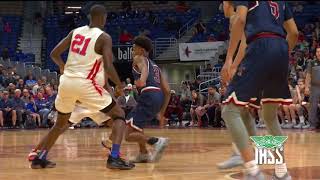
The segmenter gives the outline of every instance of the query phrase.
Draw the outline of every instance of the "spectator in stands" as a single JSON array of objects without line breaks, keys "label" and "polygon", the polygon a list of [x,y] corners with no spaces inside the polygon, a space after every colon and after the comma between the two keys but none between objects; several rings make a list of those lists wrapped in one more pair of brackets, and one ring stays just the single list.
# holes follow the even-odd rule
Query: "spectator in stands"
[{"label": "spectator in stands", "polygon": [[183,109],[180,102],[180,98],[177,96],[175,91],[173,90],[170,91],[171,95],[170,100],[165,113],[165,118],[170,119],[171,119],[171,116],[173,113],[176,114],[179,120],[179,126],[183,126],[182,125]]},{"label": "spectator in stands", "polygon": [[189,9],[187,6],[185,1],[178,1],[176,7],[176,11],[179,12],[187,12]]},{"label": "spectator in stands", "polygon": [[4,32],[7,33],[11,33],[12,32],[12,28],[10,24],[8,23],[10,22],[5,22],[4,28]]},{"label": "spectator in stands", "polygon": [[[37,95],[38,89],[39,89],[44,86],[44,85],[41,79],[38,79],[37,84],[34,85],[32,89],[32,93],[35,95]],[[43,94],[44,92],[44,88],[42,92]]]},{"label": "spectator in stands", "polygon": [[127,32],[129,31],[125,30],[122,30],[124,31],[120,34],[119,41],[119,42],[123,44],[130,43],[133,39],[133,35]]},{"label": "spectator in stands", "polygon": [[13,107],[16,112],[17,116],[17,122],[19,122],[21,128],[22,127],[23,127],[24,122],[23,121],[23,115],[25,112],[25,104],[23,100],[21,98],[21,91],[20,89],[16,89],[15,92],[15,96],[13,98]]},{"label": "spectator in stands", "polygon": [[37,105],[38,112],[41,117],[42,121],[42,127],[48,127],[48,115],[50,111],[50,106],[51,106],[50,102],[46,99],[44,97],[42,93],[40,92],[38,92],[37,95],[37,99],[35,101],[36,107]]},{"label": "spectator in stands", "polygon": [[15,95],[16,86],[12,83],[11,82],[7,88],[8,93],[9,91],[9,97],[10,99],[14,97]]},{"label": "spectator in stands", "polygon": [[198,20],[200,21],[195,25],[195,28],[193,34],[195,35],[199,34],[203,34],[206,33],[206,27],[204,23],[203,24],[202,20]]},{"label": "spectator in stands", "polygon": [[3,48],[2,52],[2,56],[1,56],[3,60],[9,60],[10,56],[9,58],[9,52],[8,48]]},{"label": "spectator in stands", "polygon": [[27,102],[28,104],[30,100],[29,96],[30,98],[30,94],[28,89],[23,89],[23,94],[21,98],[22,100],[25,104],[25,106]]},{"label": "spectator in stands", "polygon": [[3,116],[4,122],[9,121],[7,120],[11,118],[12,123],[12,127],[15,128],[16,126],[16,119],[17,121],[16,111],[12,108],[14,108],[14,104],[13,103],[9,98],[9,93],[8,91],[4,91],[3,94],[3,98],[0,102],[0,108],[3,113]]},{"label": "spectator in stands", "polygon": [[11,83],[17,84],[15,83],[17,82],[15,78],[14,78],[12,73],[8,73],[6,77],[4,79],[4,85],[5,87],[9,86],[10,82]]},{"label": "spectator in stands", "polygon": [[133,96],[131,96],[129,95],[129,91],[128,87],[125,87],[124,92],[124,96],[120,96],[117,101],[118,101],[118,103],[123,110],[124,110],[126,115],[135,107],[137,103]]},{"label": "spectator in stands", "polygon": [[178,30],[180,28],[181,24],[182,23],[178,22],[176,18],[170,15],[168,15],[165,19],[166,29],[169,31]]},{"label": "spectator in stands", "polygon": [[201,80],[198,76],[193,83],[191,89],[191,90],[195,90],[199,89],[199,86],[201,82]]},{"label": "spectator in stands", "polygon": [[218,92],[218,90],[216,86],[210,85],[208,88],[208,93],[207,102],[205,106],[204,107],[208,115],[209,119],[209,125],[216,126],[217,126],[218,122],[216,121],[215,112],[217,108],[219,105],[221,96],[220,95]]},{"label": "spectator in stands", "polygon": [[193,90],[192,93],[192,102],[190,111],[191,119],[191,126],[195,126],[196,119],[198,123],[198,127],[202,126],[201,125],[201,118],[205,113],[203,107],[205,104],[206,103],[205,98],[202,94],[199,93],[195,90]]},{"label": "spectator in stands", "polygon": [[185,107],[186,107],[186,105],[191,103],[191,94],[190,85],[187,84],[187,82],[183,81],[181,85],[181,89],[180,96],[181,94],[180,101],[182,106]]},{"label": "spectator in stands", "polygon": [[29,115],[31,116],[34,121],[38,122],[38,127],[42,127],[41,119],[40,114],[37,113],[38,110],[34,99],[31,95],[30,97],[29,95],[28,100],[25,104],[27,105],[25,107],[28,114]]},{"label": "spectator in stands", "polygon": [[29,71],[25,78],[24,79],[25,82],[28,87],[32,88],[37,82],[34,76],[33,75],[32,71]]},{"label": "spectator in stands", "polygon": [[21,90],[21,91],[25,88],[25,84],[23,80],[24,79],[19,79],[16,85],[16,88]]},{"label": "spectator in stands", "polygon": [[54,93],[52,87],[49,85],[48,84],[45,88],[45,92],[47,97],[47,101],[48,100],[50,105],[51,105],[55,102],[56,96],[57,94]]}]

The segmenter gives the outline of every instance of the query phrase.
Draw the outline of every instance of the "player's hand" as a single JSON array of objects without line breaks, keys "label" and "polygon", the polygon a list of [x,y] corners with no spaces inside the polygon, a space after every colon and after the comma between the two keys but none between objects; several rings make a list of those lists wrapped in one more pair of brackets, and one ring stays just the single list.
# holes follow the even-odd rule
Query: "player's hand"
[{"label": "player's hand", "polygon": [[159,126],[160,128],[164,128],[167,123],[167,121],[163,113],[159,112],[161,113],[158,113],[157,118],[159,121]]},{"label": "player's hand", "polygon": [[238,66],[233,63],[230,67],[228,74],[229,72],[229,77],[228,81],[229,83],[237,71],[238,67]]},{"label": "player's hand", "polygon": [[61,76],[64,72],[64,66],[60,66],[59,68]]},{"label": "player's hand", "polygon": [[232,64],[231,65],[232,61],[230,62],[226,60],[226,61],[222,69],[221,70],[221,80],[223,85],[225,85],[230,81],[228,81],[230,78],[229,71]]},{"label": "player's hand", "polygon": [[146,82],[144,82],[139,79],[140,80],[136,80],[135,83],[136,87],[138,88],[142,88],[146,86]]}]

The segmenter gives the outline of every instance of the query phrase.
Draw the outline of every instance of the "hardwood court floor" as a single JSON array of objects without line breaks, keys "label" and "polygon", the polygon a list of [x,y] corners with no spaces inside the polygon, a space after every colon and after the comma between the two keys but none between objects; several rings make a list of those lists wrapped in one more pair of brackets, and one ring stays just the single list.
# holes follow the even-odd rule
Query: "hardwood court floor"
[{"label": "hardwood court floor", "polygon": [[[70,180],[98,180],[103,179],[110,180],[112,179],[131,180],[208,180],[241,178],[240,168],[229,170],[219,171],[216,167],[216,163],[220,162],[228,158],[231,154],[230,139],[226,130],[202,129],[147,129],[146,133],[151,135],[160,136],[165,136],[170,138],[170,144],[164,155],[162,160],[157,164],[137,164],[135,169],[128,171],[110,170],[105,168],[106,152],[100,145],[100,140],[106,136],[110,129],[81,129],[77,130],[68,130],[65,134],[60,137],[48,157],[57,163],[57,167],[53,169],[33,170],[28,168],[29,164],[26,159],[29,150],[39,141],[41,137],[47,133],[47,130],[32,130],[0,131],[0,180]],[[284,131],[289,136],[285,146],[286,150],[287,164],[293,179],[309,180],[314,179],[320,180],[320,133],[296,130]],[[125,142],[121,152],[131,158],[136,154],[138,149],[134,144]],[[273,166],[262,166],[269,180],[272,173]],[[265,133],[265,131],[260,131],[260,133]]]}]

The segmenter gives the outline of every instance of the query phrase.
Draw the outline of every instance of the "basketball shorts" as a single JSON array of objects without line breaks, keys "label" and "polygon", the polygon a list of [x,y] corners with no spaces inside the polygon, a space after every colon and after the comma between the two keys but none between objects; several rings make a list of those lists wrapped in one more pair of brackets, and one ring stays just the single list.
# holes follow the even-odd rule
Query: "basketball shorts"
[{"label": "basketball shorts", "polygon": [[227,104],[231,102],[237,105],[244,106],[251,106],[256,107],[263,103],[273,103],[277,102],[282,103],[291,103],[292,101],[288,85],[288,68],[289,64],[288,45],[286,39],[273,37],[274,38],[261,38],[251,42],[247,47],[245,56],[236,73],[227,88],[226,95],[223,103]]},{"label": "basketball shorts", "polygon": [[60,78],[60,84],[58,88],[58,92],[57,97],[55,101],[55,107],[59,112],[64,113],[71,113],[75,109],[76,101],[79,101],[83,107],[87,108],[90,112],[96,112],[102,110],[110,105],[114,105],[113,100],[110,94],[102,87],[93,81],[88,79],[70,77],[63,75]]},{"label": "basketball shorts", "polygon": [[127,124],[133,128],[139,131],[142,131],[148,121],[150,121],[155,118],[160,111],[163,104],[164,96],[161,90],[157,91],[149,90],[151,91],[144,91],[142,92],[137,100],[137,104],[135,108],[129,113],[126,119],[127,119]]},{"label": "basketball shorts", "polygon": [[75,108],[71,114],[69,121],[76,124],[80,122],[81,122],[81,120],[87,117],[91,118],[91,119],[99,125],[106,121],[111,120],[111,118],[104,113],[103,113],[99,111],[93,112],[84,107],[83,107],[80,105],[76,105]]}]

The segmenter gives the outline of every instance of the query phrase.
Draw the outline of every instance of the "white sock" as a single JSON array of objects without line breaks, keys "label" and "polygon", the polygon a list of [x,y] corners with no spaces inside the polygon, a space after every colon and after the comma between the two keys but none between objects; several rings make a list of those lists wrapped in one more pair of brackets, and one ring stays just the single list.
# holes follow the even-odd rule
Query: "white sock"
[{"label": "white sock", "polygon": [[284,164],[276,164],[275,167],[275,172],[276,176],[280,178],[284,176],[287,172],[287,170],[286,163],[282,163]]},{"label": "white sock", "polygon": [[244,165],[246,173],[247,173],[254,176],[259,172],[259,167],[256,163],[255,160],[251,160],[253,161],[246,162]]},{"label": "white sock", "polygon": [[240,155],[240,153],[236,145],[234,144],[236,143],[232,143],[232,147],[233,151],[236,155]]},{"label": "white sock", "polygon": [[304,116],[299,116],[300,123],[304,123],[303,124],[305,123],[305,119]]}]

